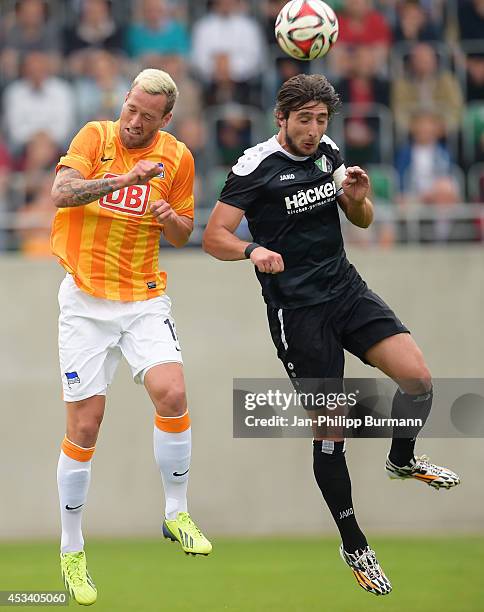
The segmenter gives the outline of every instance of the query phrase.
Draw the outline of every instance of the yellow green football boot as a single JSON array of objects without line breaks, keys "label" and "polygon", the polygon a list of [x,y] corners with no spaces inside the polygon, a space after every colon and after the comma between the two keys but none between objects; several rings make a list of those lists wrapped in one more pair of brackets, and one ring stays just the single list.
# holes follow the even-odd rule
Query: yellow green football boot
[{"label": "yellow green football boot", "polygon": [[212,546],[210,542],[195,524],[187,512],[178,512],[176,519],[170,520],[166,519],[163,523],[162,531],[165,538],[169,539],[174,542],[179,542],[185,553],[195,555],[208,555],[212,550]]},{"label": "yellow green football boot", "polygon": [[81,605],[91,605],[95,603],[97,599],[97,591],[94,583],[87,570],[85,551],[78,551],[80,552],[61,553],[60,557],[61,563],[61,570],[65,585],[71,596],[75,601]]}]

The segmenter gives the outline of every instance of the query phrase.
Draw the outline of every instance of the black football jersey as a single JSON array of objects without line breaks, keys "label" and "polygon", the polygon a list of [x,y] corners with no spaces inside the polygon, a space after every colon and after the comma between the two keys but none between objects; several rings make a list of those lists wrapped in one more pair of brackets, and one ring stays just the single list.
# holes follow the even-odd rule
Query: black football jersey
[{"label": "black football jersey", "polygon": [[330,138],[323,136],[316,153],[309,157],[294,156],[285,150],[274,137],[247,150],[230,172],[219,199],[224,203],[234,206],[244,211],[254,241],[265,247],[282,255],[285,267],[284,272],[275,275],[256,272],[266,304],[279,308],[296,308],[324,302],[339,296],[350,284],[359,281],[359,275],[346,258],[340,224],[337,197],[343,193],[341,186],[345,176],[345,167],[338,148]]}]

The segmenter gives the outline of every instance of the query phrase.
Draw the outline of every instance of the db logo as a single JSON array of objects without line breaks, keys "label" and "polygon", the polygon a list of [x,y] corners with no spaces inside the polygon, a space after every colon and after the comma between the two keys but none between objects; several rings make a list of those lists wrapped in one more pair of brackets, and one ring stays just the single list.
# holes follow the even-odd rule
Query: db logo
[{"label": "db logo", "polygon": [[[146,212],[151,188],[149,184],[145,185],[135,185],[120,189],[99,199],[99,203],[102,208],[113,210],[123,213],[138,216],[142,216]],[[103,178],[112,178],[118,176],[114,174],[106,173]]]}]

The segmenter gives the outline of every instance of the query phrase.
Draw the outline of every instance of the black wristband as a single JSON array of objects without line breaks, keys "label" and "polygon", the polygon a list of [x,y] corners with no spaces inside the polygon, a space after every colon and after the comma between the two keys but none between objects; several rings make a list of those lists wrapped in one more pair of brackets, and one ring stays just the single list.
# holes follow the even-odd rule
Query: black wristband
[{"label": "black wristband", "polygon": [[252,252],[257,248],[261,246],[257,243],[253,242],[254,243],[250,243],[246,248],[245,247],[244,254],[247,259],[249,259]]}]

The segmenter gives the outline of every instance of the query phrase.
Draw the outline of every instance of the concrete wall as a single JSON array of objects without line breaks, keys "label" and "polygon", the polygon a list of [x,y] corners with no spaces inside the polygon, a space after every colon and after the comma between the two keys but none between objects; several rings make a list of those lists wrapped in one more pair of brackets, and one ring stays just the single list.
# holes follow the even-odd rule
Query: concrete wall
[{"label": "concrete wall", "polygon": [[[183,351],[194,434],[190,492],[191,511],[208,534],[292,533],[304,514],[306,531],[335,532],[312,477],[310,440],[233,440],[232,435],[232,377],[276,377],[285,375],[270,341],[258,283],[248,262],[220,263],[197,251],[162,251],[162,264],[169,272],[169,289]],[[58,533],[58,513],[55,474],[59,446],[65,428],[57,359],[57,289],[63,273],[57,264],[6,257],[0,259],[0,416],[0,538],[24,538],[54,536]],[[423,350],[435,377],[479,377],[483,376],[484,249],[428,249],[424,250],[356,251],[349,254],[371,287],[383,296],[412,330]],[[439,493],[416,482],[390,482],[382,471],[388,441],[352,440],[347,454],[352,475],[355,503],[360,522],[369,531],[484,531],[482,468],[484,460],[483,440],[434,440],[421,440],[417,448],[461,473],[464,481],[458,489]],[[162,503],[161,484],[152,454],[152,408],[143,388],[133,385],[126,365],[120,366],[108,400],[107,411],[95,457],[89,502],[85,515],[86,532],[99,535],[156,535],[160,527]],[[346,369],[349,376],[373,375],[373,371],[349,356]]]}]

